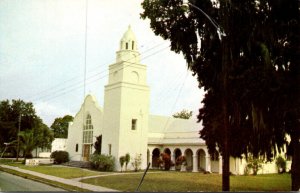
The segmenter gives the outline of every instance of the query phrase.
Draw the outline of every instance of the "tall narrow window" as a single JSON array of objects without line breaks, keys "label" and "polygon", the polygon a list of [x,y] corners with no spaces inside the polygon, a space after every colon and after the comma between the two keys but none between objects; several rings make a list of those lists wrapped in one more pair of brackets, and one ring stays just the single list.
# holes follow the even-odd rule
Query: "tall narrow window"
[{"label": "tall narrow window", "polygon": [[134,50],[134,41],[132,41],[132,50]]},{"label": "tall narrow window", "polygon": [[109,155],[111,155],[112,145],[110,144],[108,144],[109,148]]},{"label": "tall narrow window", "polygon": [[132,119],[131,131],[132,130],[136,130],[137,128],[137,119]]},{"label": "tall narrow window", "polygon": [[78,152],[78,144],[76,144],[75,151],[76,152]]},{"label": "tall narrow window", "polygon": [[128,43],[126,41],[126,51],[128,48]]}]

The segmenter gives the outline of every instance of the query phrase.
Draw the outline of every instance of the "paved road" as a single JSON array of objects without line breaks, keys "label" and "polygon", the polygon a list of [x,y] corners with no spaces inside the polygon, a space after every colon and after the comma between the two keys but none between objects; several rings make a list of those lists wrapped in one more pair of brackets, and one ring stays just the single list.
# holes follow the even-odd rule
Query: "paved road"
[{"label": "paved road", "polygon": [[0,172],[0,192],[3,191],[23,191],[21,192],[28,191],[64,191],[64,190],[47,185],[34,181],[30,180],[17,176],[9,174],[4,172]]}]

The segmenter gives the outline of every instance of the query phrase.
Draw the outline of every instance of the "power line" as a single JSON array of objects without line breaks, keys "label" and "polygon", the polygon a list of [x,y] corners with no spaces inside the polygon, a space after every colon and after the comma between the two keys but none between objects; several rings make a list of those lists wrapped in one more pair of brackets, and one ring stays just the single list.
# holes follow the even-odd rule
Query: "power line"
[{"label": "power line", "polygon": [[[172,107],[172,111],[173,111],[178,101],[179,97],[180,96],[184,85],[186,81],[188,75],[188,71],[187,70],[184,81],[181,86],[176,98],[174,103]],[[171,118],[171,116],[169,116],[166,122],[164,127],[163,132],[164,133],[167,127],[168,123]],[[161,137],[160,141],[160,143],[162,139]]]},{"label": "power line", "polygon": [[[50,101],[58,97],[66,94],[72,91],[83,87],[84,86],[83,83],[78,84],[80,85],[73,85],[73,89],[72,87],[68,89],[69,88],[63,88],[58,91],[58,92],[62,91],[63,92],[53,96],[47,95],[45,97],[45,99],[43,99],[44,97],[37,98],[36,100]],[[90,81],[91,82],[86,82],[86,85],[90,84],[96,81],[104,78],[112,74],[113,73],[109,73],[102,76]],[[140,59],[142,60],[153,56],[154,55],[167,48],[171,46],[167,46],[153,53],[142,58]],[[119,71],[123,69],[131,66],[137,63],[129,62],[132,58],[131,58],[126,61],[123,62],[128,63],[130,64],[123,65],[125,66],[121,68],[117,71]],[[94,75],[92,78],[97,76]],[[87,79],[88,81],[91,77]]]},{"label": "power line", "polygon": [[[82,79],[74,82],[73,80],[77,79],[79,77],[74,77],[70,79],[63,82],[42,91],[37,94],[34,94],[34,97],[30,97],[33,98],[30,100],[36,100],[44,98],[46,98],[51,95],[60,92],[65,91],[75,86],[76,87],[82,83]],[[86,78],[86,82],[88,80],[94,79],[92,78],[97,77],[102,74],[107,73],[107,69],[105,69],[90,76]],[[160,43],[150,48],[145,51],[142,54],[146,53],[164,44],[165,43]],[[72,80],[72,84],[68,86],[64,86],[64,82],[65,83],[71,82]],[[148,57],[148,56],[144,57],[142,58],[144,59]],[[132,59],[134,58],[129,58],[128,61]],[[80,89],[82,86],[81,84]],[[99,79],[100,78],[96,79],[99,80]],[[106,74],[105,77],[107,76]],[[165,49],[164,47],[163,49]],[[127,62],[126,60],[125,62]],[[95,69],[94,67],[93,69]],[[72,90],[74,90],[73,88]]]}]

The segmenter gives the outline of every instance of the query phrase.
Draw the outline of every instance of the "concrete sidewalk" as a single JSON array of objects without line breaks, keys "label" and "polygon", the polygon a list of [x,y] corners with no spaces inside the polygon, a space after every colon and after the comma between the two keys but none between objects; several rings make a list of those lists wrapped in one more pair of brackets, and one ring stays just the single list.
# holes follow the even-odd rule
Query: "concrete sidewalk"
[{"label": "concrete sidewalk", "polygon": [[66,179],[58,177],[48,175],[32,171],[27,170],[12,166],[4,165],[0,165],[1,167],[10,169],[18,171],[24,173],[29,174],[40,177],[46,179],[62,183],[78,187],[92,191],[101,192],[118,192],[118,190],[111,189],[99,186],[97,186],[80,182],[75,180],[70,179]]}]

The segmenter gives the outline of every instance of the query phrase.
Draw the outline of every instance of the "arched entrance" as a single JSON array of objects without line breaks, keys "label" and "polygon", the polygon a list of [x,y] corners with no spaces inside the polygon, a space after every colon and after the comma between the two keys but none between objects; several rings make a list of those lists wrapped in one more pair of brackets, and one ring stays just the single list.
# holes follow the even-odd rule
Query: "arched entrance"
[{"label": "arched entrance", "polygon": [[181,157],[182,153],[180,149],[176,148],[174,151],[175,157],[175,161],[180,155]]},{"label": "arched entrance", "polygon": [[191,149],[186,149],[185,152],[185,156],[187,164],[186,167],[187,171],[192,171],[193,167],[193,153]]},{"label": "arched entrance", "polygon": [[176,162],[177,158],[181,156],[182,154],[181,150],[177,148],[174,150],[174,155],[175,155],[174,159],[175,157],[174,163],[175,161],[175,170],[180,170],[181,166],[176,164]]},{"label": "arched entrance", "polygon": [[159,161],[160,154],[160,150],[157,148],[155,148],[152,152],[152,168],[158,168],[159,166],[158,159]]},{"label": "arched entrance", "polygon": [[169,148],[165,148],[164,151],[164,153],[169,154],[167,155],[171,156],[171,152]]},{"label": "arched entrance", "polygon": [[205,151],[203,149],[199,149],[197,152],[197,158],[198,170],[201,171],[206,171],[206,158],[205,158],[206,156]]}]

